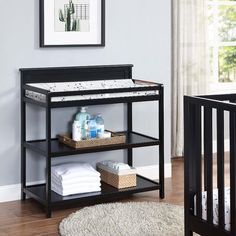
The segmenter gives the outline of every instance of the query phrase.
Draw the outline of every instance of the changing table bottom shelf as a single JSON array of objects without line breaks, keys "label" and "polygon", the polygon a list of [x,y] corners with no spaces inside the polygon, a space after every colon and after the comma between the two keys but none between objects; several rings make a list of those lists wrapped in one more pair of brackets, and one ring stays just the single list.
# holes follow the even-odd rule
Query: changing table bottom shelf
[{"label": "changing table bottom shelf", "polygon": [[[126,196],[130,194],[142,192],[151,191],[159,189],[160,187],[159,183],[156,182],[148,179],[144,177],[137,175],[137,185],[138,186],[129,188],[121,189],[117,189],[103,182],[102,183],[102,190],[101,192],[97,192],[81,194],[73,195],[64,197],[58,194],[53,191],[51,191],[51,207],[68,203],[84,203],[88,201],[90,202],[92,201],[94,202],[98,200],[98,201],[104,199],[108,199],[112,200],[112,197],[119,197]],[[29,186],[24,189],[24,191],[27,195],[27,196],[31,197],[41,203],[41,204],[46,205],[46,184],[42,184],[40,185]]]}]

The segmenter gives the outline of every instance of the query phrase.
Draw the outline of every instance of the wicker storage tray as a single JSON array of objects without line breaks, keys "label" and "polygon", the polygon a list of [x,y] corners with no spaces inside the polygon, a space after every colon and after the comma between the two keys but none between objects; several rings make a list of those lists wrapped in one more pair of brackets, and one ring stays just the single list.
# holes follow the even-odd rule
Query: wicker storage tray
[{"label": "wicker storage tray", "polygon": [[97,169],[100,172],[101,176],[101,180],[106,183],[118,189],[128,188],[131,187],[135,187],[136,185],[136,173],[134,174],[129,174],[121,175],[115,174],[109,171],[103,169],[98,166]]},{"label": "wicker storage tray", "polygon": [[83,148],[87,148],[91,147],[102,146],[118,144],[125,143],[126,141],[126,137],[125,133],[120,133],[122,132],[116,133],[110,131],[108,131],[112,133],[111,136],[111,138],[99,138],[91,139],[87,140],[75,141],[72,139],[70,134],[64,134],[58,135],[59,141],[60,142],[76,149]]}]

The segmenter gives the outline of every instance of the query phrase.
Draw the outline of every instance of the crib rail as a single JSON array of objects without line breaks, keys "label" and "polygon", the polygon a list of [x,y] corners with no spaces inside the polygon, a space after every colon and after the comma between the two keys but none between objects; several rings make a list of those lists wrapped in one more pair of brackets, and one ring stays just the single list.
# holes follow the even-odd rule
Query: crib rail
[{"label": "crib rail", "polygon": [[[195,97],[184,96],[184,135],[185,179],[185,235],[192,235],[192,225],[196,225],[196,222],[204,223],[204,230],[199,227],[199,233],[202,235],[210,235],[214,232],[217,235],[236,235],[236,103],[236,94],[230,94],[226,95],[215,95]],[[229,147],[230,155],[230,204],[230,212],[231,224],[230,231],[225,230],[225,158],[224,131],[226,124],[224,114],[226,110],[229,114],[229,135],[230,143]],[[216,153],[217,175],[218,201],[218,215],[219,221],[217,225],[213,224],[213,150],[213,124],[215,118],[216,120],[216,138],[217,148]],[[202,192],[207,190],[207,205],[206,220],[203,220],[202,213]],[[213,110],[216,110],[216,117],[213,116]],[[195,223],[191,222],[195,218]],[[196,203],[196,208],[194,208]]]}]

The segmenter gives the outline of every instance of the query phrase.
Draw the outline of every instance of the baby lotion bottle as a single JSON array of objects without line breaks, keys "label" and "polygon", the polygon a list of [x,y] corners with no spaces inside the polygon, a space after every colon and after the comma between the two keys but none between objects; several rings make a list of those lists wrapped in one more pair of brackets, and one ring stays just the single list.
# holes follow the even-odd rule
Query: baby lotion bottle
[{"label": "baby lotion bottle", "polygon": [[82,139],[87,139],[87,123],[90,119],[90,115],[87,113],[86,108],[87,107],[81,107],[80,111],[76,116],[75,120],[80,122],[81,127]]}]

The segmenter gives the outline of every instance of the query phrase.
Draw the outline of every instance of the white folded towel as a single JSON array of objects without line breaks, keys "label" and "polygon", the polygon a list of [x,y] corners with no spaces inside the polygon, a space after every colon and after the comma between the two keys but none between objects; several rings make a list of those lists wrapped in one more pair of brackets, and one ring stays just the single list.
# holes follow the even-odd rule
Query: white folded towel
[{"label": "white folded towel", "polygon": [[101,187],[99,186],[95,186],[85,187],[81,188],[83,187],[76,189],[77,188],[66,189],[66,190],[56,187],[58,186],[52,185],[51,188],[52,190],[60,195],[65,196],[76,194],[79,194],[93,192],[97,192],[101,191]]},{"label": "white folded towel", "polygon": [[101,186],[101,182],[99,181],[92,183],[78,183],[67,185],[62,185],[57,183],[52,180],[51,185],[52,186],[53,186],[58,189],[66,191],[75,190],[77,190],[89,188],[96,188]]},{"label": "white folded towel", "polygon": [[65,186],[75,184],[83,183],[88,184],[93,183],[97,183],[101,181],[101,178],[96,176],[97,177],[91,176],[93,177],[88,176],[87,178],[87,176],[83,176],[75,178],[73,178],[66,180],[61,180],[57,177],[55,175],[51,175],[51,180],[57,184],[63,186]]},{"label": "white folded towel", "polygon": [[95,170],[91,165],[87,163],[82,163],[73,162],[69,163],[52,166],[51,171],[52,176],[54,176],[60,180],[61,181],[68,181],[75,178],[80,177],[100,177],[100,173]]}]

